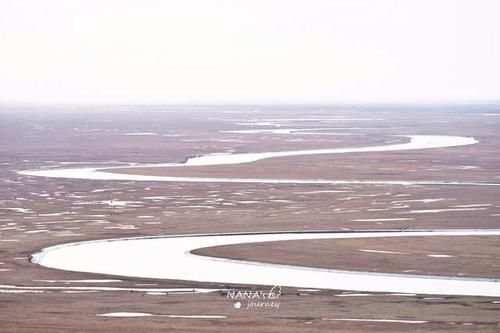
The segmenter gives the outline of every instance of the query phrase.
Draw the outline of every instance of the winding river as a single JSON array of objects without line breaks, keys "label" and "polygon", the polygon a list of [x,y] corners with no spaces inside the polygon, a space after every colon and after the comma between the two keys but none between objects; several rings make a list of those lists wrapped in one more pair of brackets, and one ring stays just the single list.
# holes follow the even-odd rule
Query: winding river
[{"label": "winding river", "polygon": [[487,296],[500,296],[500,281],[490,279],[425,276],[347,271],[234,260],[196,255],[191,252],[197,249],[215,246],[277,241],[357,238],[461,236],[500,236],[500,229],[492,230],[465,230],[460,230],[369,231],[359,232],[291,232],[224,234],[181,235],[153,237],[126,238],[73,243],[46,248],[32,256],[32,261],[46,267],[75,271],[147,278],[151,278],[256,285],[276,285],[306,288],[334,289],[373,292]]},{"label": "winding river", "polygon": [[[421,230],[403,231],[399,230],[342,232],[295,232],[291,231],[266,233],[180,235],[102,240],[64,244],[46,248],[32,256],[32,262],[52,268],[75,271],[137,277],[257,285],[278,285],[305,288],[334,289],[360,291],[451,295],[500,296],[500,282],[492,279],[427,276],[362,272],[240,261],[196,255],[191,252],[197,249],[214,246],[260,242],[295,240],[390,237],[477,236],[500,236],[500,229],[444,229],[440,230]],[[380,146],[233,154],[212,154],[188,159],[183,163],[137,165],[133,167],[182,167],[249,163],[268,158],[324,154],[360,153],[452,147],[476,144],[477,140],[470,137],[448,136],[416,136],[407,136],[410,142]],[[102,170],[130,168],[131,166],[101,168],[81,168],[21,171],[20,175],[33,176],[102,180],[206,182],[325,184],[398,184],[402,185],[423,184],[496,186],[500,184],[479,182],[418,181],[337,180],[251,179],[150,176],[107,172]]]},{"label": "winding river", "polygon": [[[392,151],[441,148],[470,145],[478,143],[477,139],[470,137],[427,135],[411,135],[402,137],[408,137],[410,142],[404,143],[387,145],[345,148],[321,149],[252,153],[223,154],[219,153],[189,158],[184,162],[180,163],[138,164],[122,166],[92,168],[88,167],[33,170],[22,170],[19,174],[31,176],[95,180],[140,181],[187,182],[247,183],[290,184],[371,184],[402,185],[457,185],[480,186],[499,186],[499,183],[473,182],[432,181],[386,180],[356,180],[334,179],[266,179],[198,177],[186,177],[156,176],[121,173],[120,169],[141,168],[206,166],[251,163],[263,159],[292,156],[301,156],[329,154],[362,153]],[[114,170],[119,172],[108,172],[104,170]]]}]

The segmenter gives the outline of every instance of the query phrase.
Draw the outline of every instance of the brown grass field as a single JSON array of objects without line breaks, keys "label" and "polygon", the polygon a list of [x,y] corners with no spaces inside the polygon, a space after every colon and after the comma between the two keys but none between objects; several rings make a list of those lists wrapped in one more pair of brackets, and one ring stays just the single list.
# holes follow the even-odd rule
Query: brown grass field
[{"label": "brown grass field", "polygon": [[[87,166],[113,166],[123,163],[181,162],[190,156],[219,152],[252,152],[380,145],[408,140],[397,136],[412,134],[473,136],[481,142],[469,146],[422,150],[272,158],[248,164],[182,168],[138,168],[116,171],[152,175],[260,178],[456,181],[500,183],[500,106],[492,105],[419,107],[399,106],[376,107],[354,106],[115,106],[58,108],[0,107],[0,332],[428,332],[498,332],[500,328],[500,298],[374,293],[365,295],[341,290],[302,290],[284,286],[279,309],[236,309],[223,292],[155,294],[142,289],[170,288],[267,289],[261,286],[243,286],[184,281],[145,279],[53,270],[30,263],[30,255],[47,246],[86,240],[135,236],[247,231],[430,228],[500,228],[500,187],[453,185],[322,185],[99,181],[21,176],[17,170]],[[275,263],[363,271],[473,277],[500,278],[499,237],[439,237],[423,239],[353,239],[276,242],[216,247],[197,250],[200,254]],[[228,130],[314,128],[308,134],[234,133]],[[113,312],[142,312],[165,316],[118,318],[97,316]],[[170,317],[165,315],[216,315],[222,318],[203,319]],[[124,206],[110,205],[108,200],[128,202]],[[97,287],[124,288],[120,290],[90,290]],[[133,135],[129,133],[153,133],[148,135]]]}]

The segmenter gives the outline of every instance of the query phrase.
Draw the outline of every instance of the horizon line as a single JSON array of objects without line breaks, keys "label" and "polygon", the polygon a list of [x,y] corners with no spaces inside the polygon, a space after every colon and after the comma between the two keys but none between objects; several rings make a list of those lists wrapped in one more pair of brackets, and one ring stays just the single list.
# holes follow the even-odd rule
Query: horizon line
[{"label": "horizon line", "polygon": [[407,101],[323,101],[279,102],[251,102],[247,101],[237,102],[154,102],[59,102],[0,102],[0,108],[5,107],[42,107],[51,106],[74,107],[103,106],[188,106],[267,106],[422,106],[445,105],[455,106],[472,105],[493,105],[500,104],[500,99],[480,99],[476,100],[445,100]]}]

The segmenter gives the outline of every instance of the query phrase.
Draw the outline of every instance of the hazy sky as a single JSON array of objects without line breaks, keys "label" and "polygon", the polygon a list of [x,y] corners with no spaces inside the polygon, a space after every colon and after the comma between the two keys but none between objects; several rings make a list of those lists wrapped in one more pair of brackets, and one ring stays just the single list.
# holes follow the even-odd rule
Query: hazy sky
[{"label": "hazy sky", "polygon": [[172,0],[0,0],[0,102],[55,103],[231,103],[356,102],[402,102],[500,99],[500,0]]}]

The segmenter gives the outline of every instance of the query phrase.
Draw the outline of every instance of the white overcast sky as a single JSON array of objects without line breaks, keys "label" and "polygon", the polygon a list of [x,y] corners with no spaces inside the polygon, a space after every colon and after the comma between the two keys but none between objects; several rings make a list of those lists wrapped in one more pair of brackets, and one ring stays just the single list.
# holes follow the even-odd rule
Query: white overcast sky
[{"label": "white overcast sky", "polygon": [[500,0],[181,0],[0,0],[0,103],[268,103],[401,102],[465,101],[470,100],[500,100]]}]

